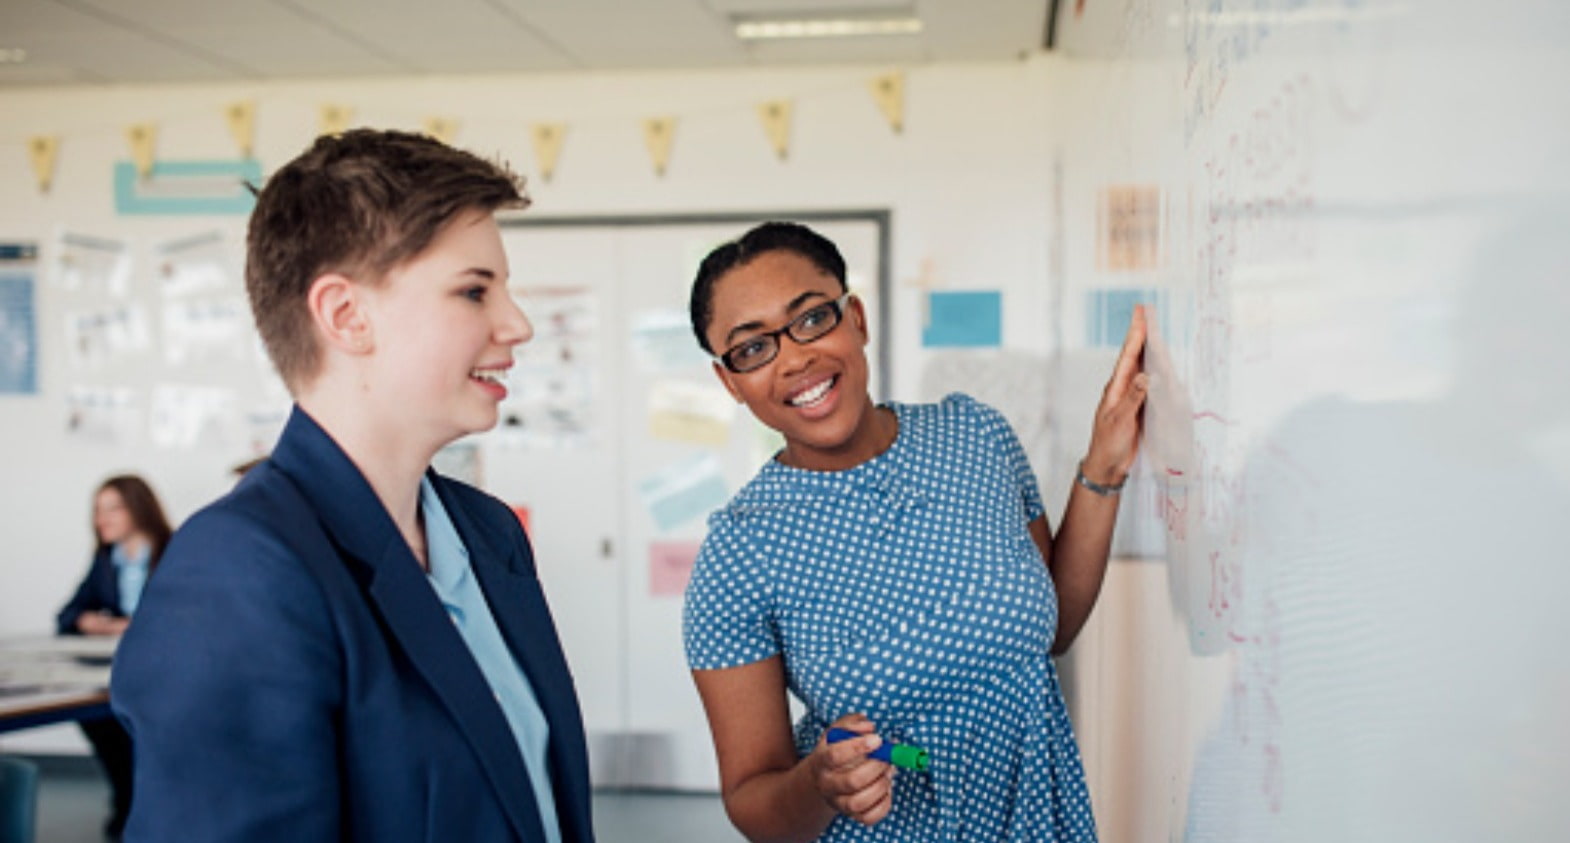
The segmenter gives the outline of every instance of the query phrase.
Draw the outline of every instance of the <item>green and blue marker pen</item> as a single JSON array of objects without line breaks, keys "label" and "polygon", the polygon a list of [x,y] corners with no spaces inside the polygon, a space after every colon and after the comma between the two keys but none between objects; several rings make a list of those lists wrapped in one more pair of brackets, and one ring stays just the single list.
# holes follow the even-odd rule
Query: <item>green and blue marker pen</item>
[{"label": "green and blue marker pen", "polygon": [[[867,755],[870,757],[907,770],[924,771],[928,769],[929,762],[926,750],[912,745],[895,743],[885,740]],[[831,728],[827,731],[826,739],[830,744],[862,736],[861,734],[840,728]]]}]

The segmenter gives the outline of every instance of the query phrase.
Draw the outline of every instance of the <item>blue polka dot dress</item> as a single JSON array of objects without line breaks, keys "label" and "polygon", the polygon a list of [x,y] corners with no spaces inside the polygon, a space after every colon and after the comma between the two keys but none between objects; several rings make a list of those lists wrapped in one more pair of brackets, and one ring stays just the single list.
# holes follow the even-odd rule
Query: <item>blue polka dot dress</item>
[{"label": "blue polka dot dress", "polygon": [[893,446],[875,459],[841,472],[812,472],[770,461],[724,508],[713,514],[686,596],[684,627],[687,656],[692,669],[726,668],[782,655],[790,689],[807,707],[794,732],[799,754],[806,755],[833,719],[863,711],[886,739],[918,745],[929,752],[929,771],[897,773],[890,816],[870,828],[841,815],[820,840],[925,843],[947,841],[1095,841],[1096,833],[1081,763],[1049,649],[1057,627],[1057,595],[1026,525],[1043,512],[1038,486],[1017,438],[999,412],[958,393],[934,405],[891,405],[900,427]]}]

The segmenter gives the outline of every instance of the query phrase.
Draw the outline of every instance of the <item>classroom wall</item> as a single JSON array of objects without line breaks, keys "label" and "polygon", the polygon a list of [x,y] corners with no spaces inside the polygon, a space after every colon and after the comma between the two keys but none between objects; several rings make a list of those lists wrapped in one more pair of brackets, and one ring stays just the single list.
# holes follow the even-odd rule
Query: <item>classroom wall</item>
[{"label": "classroom wall", "polygon": [[[319,106],[329,102],[352,108],[354,124],[416,129],[431,115],[458,121],[457,145],[502,157],[530,176],[533,215],[565,216],[818,209],[887,208],[892,214],[890,325],[892,364],[888,395],[911,400],[923,392],[921,334],[925,290],[1005,289],[1004,344],[1043,351],[1052,340],[1045,287],[1052,167],[1045,154],[1051,58],[1015,62],[926,66],[907,69],[904,130],[893,132],[870,95],[869,82],[886,67],[313,81],[277,85],[62,88],[0,93],[4,146],[14,152],[0,159],[0,241],[39,240],[37,295],[41,390],[34,396],[0,395],[0,463],[7,467],[0,488],[0,584],[0,636],[43,633],[81,575],[91,547],[87,518],[90,492],[109,472],[140,471],[157,487],[176,522],[228,488],[230,467],[266,445],[266,421],[205,438],[191,447],[159,447],[143,432],[115,445],[66,435],[65,391],[75,384],[127,383],[145,391],[167,381],[240,388],[246,412],[281,400],[254,348],[243,359],[202,361],[173,370],[158,354],[158,313],[149,314],[153,347],[85,370],[64,349],[63,320],[91,304],[94,293],[58,289],[53,264],[60,232],[124,238],[135,256],[131,297],[156,302],[156,250],[176,238],[217,232],[236,285],[241,259],[243,216],[128,216],[115,213],[110,170],[129,155],[124,129],[132,123],[156,122],[158,160],[234,159],[237,151],[221,113],[227,103],[248,98],[256,103],[255,155],[267,173],[303,148],[317,131]],[[761,101],[791,98],[796,108],[789,157],[781,161],[770,147],[755,110]],[[568,134],[552,181],[539,178],[528,134],[533,121],[564,121]],[[37,189],[23,143],[38,133],[61,137],[57,176],[47,194]],[[664,177],[654,174],[640,122],[661,114],[677,118],[673,151]]]}]

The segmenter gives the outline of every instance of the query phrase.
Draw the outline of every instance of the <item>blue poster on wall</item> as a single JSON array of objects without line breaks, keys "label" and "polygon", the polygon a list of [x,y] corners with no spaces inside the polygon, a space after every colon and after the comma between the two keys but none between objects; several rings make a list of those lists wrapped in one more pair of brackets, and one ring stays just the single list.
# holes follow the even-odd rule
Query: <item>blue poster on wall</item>
[{"label": "blue poster on wall", "polygon": [[32,244],[13,244],[0,244],[0,394],[36,394],[38,390],[37,363],[37,334],[34,290],[35,282],[36,246]]},{"label": "blue poster on wall", "polygon": [[947,291],[930,293],[928,301],[928,320],[922,336],[923,346],[928,348],[949,347],[995,348],[1001,346],[1001,292],[993,290],[977,291]]},{"label": "blue poster on wall", "polygon": [[262,187],[261,163],[254,159],[219,160],[157,161],[145,178],[139,177],[135,165],[128,161],[117,162],[113,170],[116,212],[123,215],[247,215],[254,206],[254,198],[248,186]]},{"label": "blue poster on wall", "polygon": [[1165,292],[1155,289],[1133,288],[1107,288],[1088,291],[1086,295],[1086,346],[1093,348],[1119,348],[1123,343],[1135,307],[1142,304],[1154,308],[1160,336],[1171,336],[1166,329],[1167,308]]}]

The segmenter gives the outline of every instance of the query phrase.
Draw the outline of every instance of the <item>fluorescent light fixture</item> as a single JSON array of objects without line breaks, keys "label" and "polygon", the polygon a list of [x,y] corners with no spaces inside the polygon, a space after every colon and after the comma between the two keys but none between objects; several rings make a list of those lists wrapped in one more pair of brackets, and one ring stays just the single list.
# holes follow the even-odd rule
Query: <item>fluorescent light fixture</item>
[{"label": "fluorescent light fixture", "polygon": [[913,16],[896,17],[859,17],[771,19],[739,19],[735,21],[735,35],[744,40],[795,39],[870,36],[909,35],[923,31],[923,21]]}]

